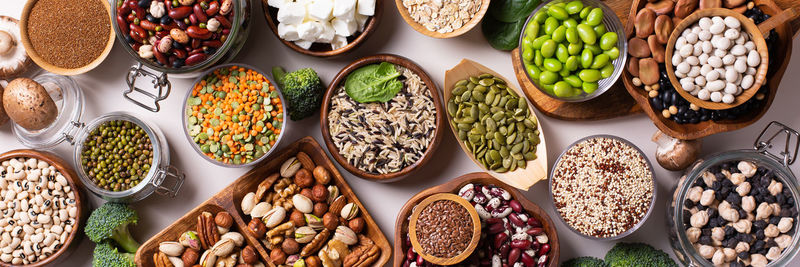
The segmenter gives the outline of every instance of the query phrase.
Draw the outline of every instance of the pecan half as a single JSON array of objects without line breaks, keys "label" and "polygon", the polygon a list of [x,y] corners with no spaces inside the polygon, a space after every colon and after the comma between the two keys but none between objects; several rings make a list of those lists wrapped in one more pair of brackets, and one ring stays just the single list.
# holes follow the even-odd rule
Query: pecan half
[{"label": "pecan half", "polygon": [[317,234],[311,242],[304,247],[300,253],[301,257],[307,257],[314,254],[318,251],[323,247],[330,236],[330,230],[324,229]]},{"label": "pecan half", "polygon": [[374,244],[372,240],[367,237],[363,235],[359,235],[359,245],[351,251],[351,253],[345,257],[344,262],[343,261],[344,266],[363,267],[368,266],[375,262],[380,255],[380,248]]},{"label": "pecan half", "polygon": [[255,198],[256,202],[260,202],[271,187],[271,186],[275,181],[277,178],[279,174],[278,173],[274,173],[265,179],[258,185],[257,190],[255,193]]}]

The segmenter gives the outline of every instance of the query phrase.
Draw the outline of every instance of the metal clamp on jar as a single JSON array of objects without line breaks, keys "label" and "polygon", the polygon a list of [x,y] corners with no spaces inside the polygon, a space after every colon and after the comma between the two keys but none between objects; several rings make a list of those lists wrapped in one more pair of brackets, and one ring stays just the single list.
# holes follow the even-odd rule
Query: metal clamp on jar
[{"label": "metal clamp on jar", "polygon": [[[169,163],[169,148],[166,139],[163,134],[156,126],[145,122],[130,114],[123,112],[114,112],[105,114],[85,124],[80,120],[83,110],[84,98],[80,87],[70,77],[51,74],[43,74],[32,79],[44,87],[58,107],[58,114],[55,120],[44,129],[33,131],[28,130],[18,125],[13,125],[13,131],[17,139],[26,146],[38,149],[51,149],[65,141],[74,146],[74,166],[77,173],[84,185],[95,194],[108,201],[121,202],[134,202],[145,198],[154,192],[174,198],[181,187],[185,177],[183,173]],[[84,168],[81,158],[81,154],[91,132],[109,121],[120,121],[129,122],[141,128],[151,141],[152,149],[150,167],[147,173],[142,174],[143,178],[134,186],[125,190],[117,191],[105,189],[95,183]]]},{"label": "metal clamp on jar", "polygon": [[754,144],[754,149],[736,150],[718,153],[697,162],[677,184],[667,210],[667,221],[671,246],[679,260],[688,266],[709,266],[720,265],[741,266],[787,266],[800,250],[800,238],[798,234],[798,210],[800,206],[800,185],[789,167],[795,160],[800,146],[800,133],[780,123],[773,121],[760,133]]}]

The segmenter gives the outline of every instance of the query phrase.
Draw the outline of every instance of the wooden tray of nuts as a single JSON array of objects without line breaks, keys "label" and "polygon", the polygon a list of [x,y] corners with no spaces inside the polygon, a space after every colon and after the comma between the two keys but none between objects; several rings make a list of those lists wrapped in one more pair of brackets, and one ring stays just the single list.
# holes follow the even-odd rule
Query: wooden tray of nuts
[{"label": "wooden tray of nuts", "polygon": [[556,226],[544,210],[524,197],[519,191],[484,172],[476,172],[463,175],[444,184],[432,187],[413,196],[402,208],[398,214],[395,226],[394,253],[394,267],[409,266],[412,262],[418,266],[428,266],[422,257],[413,250],[408,234],[409,222],[413,209],[426,197],[439,193],[454,193],[469,201],[473,205],[481,218],[482,228],[481,238],[473,253],[458,265],[497,266],[492,261],[500,261],[503,266],[515,266],[515,262],[527,266],[559,266],[560,246]]},{"label": "wooden tray of nuts", "polygon": [[[137,266],[172,266],[163,262],[182,259],[184,266],[200,265],[202,260],[215,260],[217,265],[207,266],[235,266],[243,262],[251,266],[291,266],[302,260],[307,267],[336,266],[383,266],[391,256],[391,245],[352,190],[316,141],[311,137],[305,137],[295,142],[243,176],[143,244],[136,254]],[[233,265],[220,265],[219,260],[236,259]],[[237,230],[244,239],[238,239]],[[201,249],[186,248],[192,246]]]}]

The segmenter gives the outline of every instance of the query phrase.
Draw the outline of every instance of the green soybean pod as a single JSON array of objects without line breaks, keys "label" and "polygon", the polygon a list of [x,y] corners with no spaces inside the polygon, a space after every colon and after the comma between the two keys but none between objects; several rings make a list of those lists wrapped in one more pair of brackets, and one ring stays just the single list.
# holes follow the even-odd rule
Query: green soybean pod
[{"label": "green soybean pod", "polygon": [[595,31],[589,25],[585,24],[578,24],[577,29],[578,34],[581,40],[586,44],[594,44],[596,41],[597,36],[596,35]]},{"label": "green soybean pod", "polygon": [[607,64],[606,66],[601,69],[600,68],[601,77],[603,78],[607,78],[612,76],[613,74],[615,69],[613,64]]},{"label": "green soybean pod", "polygon": [[592,7],[586,6],[580,11],[579,16],[581,19],[585,19],[591,11],[592,9]]},{"label": "green soybean pod", "polygon": [[540,74],[539,79],[540,83],[547,85],[549,84],[553,84],[558,80],[558,76],[559,75],[554,72],[543,70]]},{"label": "green soybean pod", "polygon": [[573,87],[568,83],[564,81],[560,81],[554,84],[554,92],[556,96],[561,97],[568,97],[573,96]]},{"label": "green soybean pod", "polygon": [[614,47],[610,49],[603,52],[604,54],[608,55],[611,60],[617,59],[619,56],[619,49],[616,47]]},{"label": "green soybean pod", "polygon": [[604,24],[599,24],[601,25],[594,26],[593,28],[598,36],[601,36],[607,32],[607,30]]},{"label": "green soybean pod", "polygon": [[567,47],[569,55],[579,55],[581,52],[583,48],[583,45],[577,44],[569,44]]},{"label": "green soybean pod", "polygon": [[585,19],[586,23],[591,26],[596,26],[602,23],[603,16],[603,12],[601,8],[593,8],[589,13]]},{"label": "green soybean pod", "polygon": [[572,28],[577,26],[579,24],[576,19],[570,18],[566,19],[568,20],[564,20],[562,24],[568,28]]},{"label": "green soybean pod", "polygon": [[600,69],[608,65],[609,61],[609,57],[606,55],[601,53],[594,57],[594,58],[590,67],[590,68],[595,69]]},{"label": "green soybean pod", "polygon": [[534,21],[540,24],[543,24],[548,17],[543,11],[539,11],[534,15],[533,20]]},{"label": "green soybean pod", "polygon": [[537,81],[539,80],[539,76],[541,72],[541,71],[537,66],[527,63],[525,63],[525,68],[530,78]]},{"label": "green soybean pod", "polygon": [[564,65],[564,67],[570,71],[576,71],[579,65],[579,61],[580,61],[578,57],[573,55],[568,57]]},{"label": "green soybean pod", "polygon": [[554,54],[557,47],[556,41],[552,40],[546,40],[542,45],[541,49],[542,55],[544,58],[548,58],[553,57]]},{"label": "green soybean pod", "polygon": [[547,13],[549,15],[559,20],[563,20],[567,19],[569,15],[568,14],[564,7],[557,5],[553,5],[548,8]]},{"label": "green soybean pod", "polygon": [[584,44],[584,49],[587,49],[591,51],[593,55],[597,55],[602,53],[604,51],[596,44]]},{"label": "green soybean pod", "polygon": [[594,69],[583,69],[585,70],[581,70],[578,74],[578,77],[584,82],[595,82],[601,79],[601,75],[599,71]]},{"label": "green soybean pod", "polygon": [[571,76],[564,77],[563,80],[568,83],[573,87],[580,88],[582,87],[583,82],[578,76],[574,75],[569,75]]},{"label": "green soybean pod", "polygon": [[534,50],[523,47],[523,51],[524,50],[522,54],[523,60],[526,62],[532,62],[534,57]]},{"label": "green soybean pod", "polygon": [[616,44],[618,40],[618,35],[614,32],[607,32],[601,36],[600,45],[599,43],[600,48],[604,50],[608,50],[614,47]]},{"label": "green soybean pod", "polygon": [[567,49],[567,47],[563,44],[558,44],[558,46],[555,53],[556,57],[560,62],[565,63],[567,59],[569,56]]},{"label": "green soybean pod", "polygon": [[540,67],[543,65],[543,61],[544,57],[542,55],[540,50],[536,50],[534,53],[534,61],[533,61],[535,65]]},{"label": "green soybean pod", "polygon": [[564,42],[565,38],[566,30],[567,29],[564,25],[560,25],[562,26],[557,27],[555,31],[553,33],[551,37],[552,40],[558,43]]},{"label": "green soybean pod", "polygon": [[573,44],[577,43],[580,39],[576,27],[568,27],[566,30],[565,35],[565,39],[571,44]]},{"label": "green soybean pod", "polygon": [[530,21],[527,26],[525,30],[526,37],[530,37],[531,39],[536,38],[537,35],[538,37],[539,28],[540,30],[540,25],[538,22],[534,21]]},{"label": "green soybean pod", "polygon": [[537,50],[541,48],[543,43],[548,40],[550,40],[550,36],[548,35],[543,35],[534,39],[531,44],[533,49],[537,49]]},{"label": "green soybean pod", "polygon": [[547,58],[545,59],[544,60],[544,69],[551,72],[559,72],[562,68],[562,63],[559,61],[553,58]]},{"label": "green soybean pod", "polygon": [[560,25],[557,19],[553,17],[549,17],[545,20],[544,27],[545,34],[551,35]]},{"label": "green soybean pod", "polygon": [[591,65],[593,61],[594,56],[591,50],[586,49],[585,48],[581,54],[580,60],[581,62],[581,66],[584,68],[589,68]]},{"label": "green soybean pod", "polygon": [[578,14],[582,10],[584,6],[582,2],[578,0],[574,0],[576,1],[572,1],[566,4],[565,9],[570,15],[574,14]]},{"label": "green soybean pod", "polygon": [[588,94],[592,94],[594,92],[598,89],[598,84],[595,82],[583,82],[582,87],[583,91]]}]

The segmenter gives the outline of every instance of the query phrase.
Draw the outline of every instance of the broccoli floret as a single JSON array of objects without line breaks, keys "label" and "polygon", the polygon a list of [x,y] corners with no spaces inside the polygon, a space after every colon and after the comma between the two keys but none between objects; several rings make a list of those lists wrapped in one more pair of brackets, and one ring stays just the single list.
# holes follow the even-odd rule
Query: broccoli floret
[{"label": "broccoli floret", "polygon": [[135,253],[140,244],[132,237],[128,229],[130,224],[136,224],[139,218],[137,212],[127,205],[107,202],[92,212],[87,222],[85,229],[86,234],[94,243],[100,243],[109,239],[116,241],[121,248],[130,253]]},{"label": "broccoli floret", "polygon": [[303,68],[287,74],[282,67],[274,67],[272,71],[274,79],[280,88],[283,95],[288,103],[288,112],[291,120],[298,121],[307,117],[312,116],[319,110],[325,89],[317,73],[312,68]]},{"label": "broccoli floret", "polygon": [[117,248],[113,246],[110,242],[103,242],[96,245],[93,254],[93,266],[98,267],[132,267],[136,266],[134,261],[135,255],[131,253],[119,252]]},{"label": "broccoli floret", "polygon": [[641,243],[621,243],[616,244],[605,256],[605,262],[611,267],[627,267],[631,266],[652,267],[677,267],[678,265],[670,258],[668,254],[647,244]]},{"label": "broccoli floret", "polygon": [[561,267],[609,267],[603,260],[593,257],[585,256],[581,257],[574,258],[562,263]]}]

